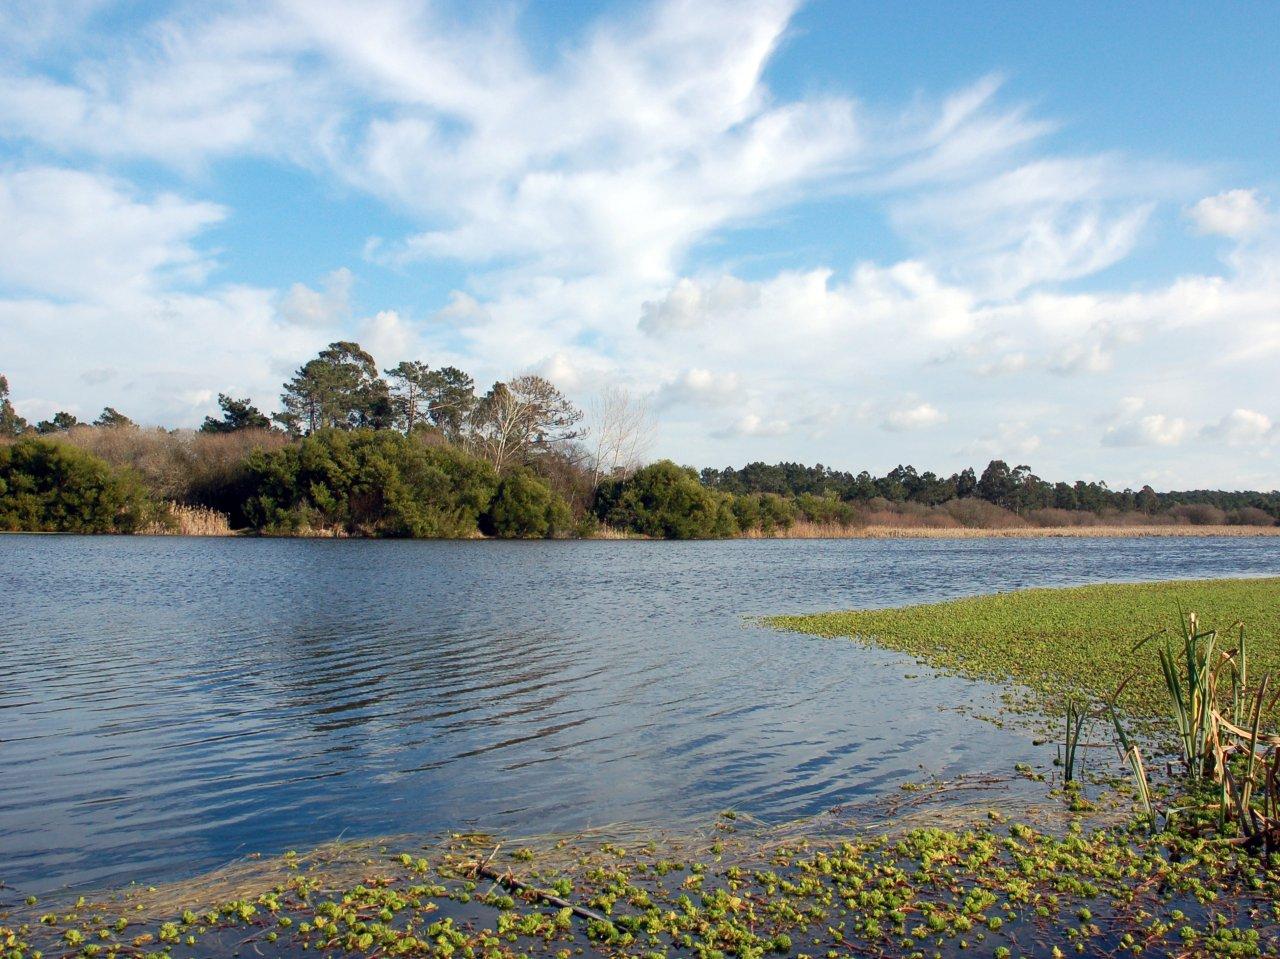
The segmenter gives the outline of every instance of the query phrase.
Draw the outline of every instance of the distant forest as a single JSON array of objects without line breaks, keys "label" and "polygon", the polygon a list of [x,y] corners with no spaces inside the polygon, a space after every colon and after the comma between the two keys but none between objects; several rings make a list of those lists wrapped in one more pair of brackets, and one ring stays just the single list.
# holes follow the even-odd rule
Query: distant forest
[{"label": "distant forest", "polygon": [[282,389],[278,413],[267,415],[247,398],[219,395],[220,417],[208,417],[197,430],[144,427],[110,406],[89,424],[64,411],[32,424],[13,407],[6,379],[0,375],[0,530],[296,535],[514,538],[620,536],[683,538],[797,534],[838,535],[865,527],[966,528],[1174,525],[1278,525],[1280,492],[1113,490],[1101,482],[1042,480],[1027,467],[998,460],[945,477],[901,465],[880,477],[794,463],[695,470],[666,460],[645,464],[655,422],[642,399],[612,388],[580,410],[551,381],[528,373],[477,391],[472,377],[455,367],[434,368],[414,360],[380,371],[358,343],[335,342],[299,368]]}]

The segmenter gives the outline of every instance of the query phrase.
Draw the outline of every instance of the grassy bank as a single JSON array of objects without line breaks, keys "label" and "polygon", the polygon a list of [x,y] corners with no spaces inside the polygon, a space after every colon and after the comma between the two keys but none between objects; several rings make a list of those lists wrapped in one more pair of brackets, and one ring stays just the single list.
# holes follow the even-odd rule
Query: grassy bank
[{"label": "grassy bank", "polygon": [[776,627],[830,637],[856,637],[913,655],[935,667],[995,682],[1013,681],[1030,694],[1015,702],[1014,707],[1059,713],[1066,693],[1075,692],[1099,699],[1108,697],[1126,675],[1135,674],[1119,700],[1130,715],[1144,717],[1168,715],[1167,697],[1154,647],[1134,652],[1135,644],[1156,631],[1178,632],[1179,608],[1198,613],[1203,624],[1226,628],[1238,620],[1247,623],[1253,674],[1280,669],[1280,578],[1097,585],[1066,589],[1036,589],[901,608],[773,617],[766,622]]}]

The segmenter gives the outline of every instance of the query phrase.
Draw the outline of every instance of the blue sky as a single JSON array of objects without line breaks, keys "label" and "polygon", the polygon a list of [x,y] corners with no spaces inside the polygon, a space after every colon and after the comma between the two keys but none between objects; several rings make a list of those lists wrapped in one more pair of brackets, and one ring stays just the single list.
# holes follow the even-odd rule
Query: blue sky
[{"label": "blue sky", "polygon": [[0,325],[0,362],[21,413],[36,419],[63,408],[87,417],[109,403],[148,423],[194,426],[226,390],[273,409],[287,374],[331,339],[358,338],[384,366],[409,357],[464,366],[483,384],[527,369],[546,374],[582,403],[615,383],[650,401],[660,423],[651,452],[699,466],[786,459],[884,471],[903,461],[944,473],[994,457],[1031,464],[1042,476],[1106,478],[1115,485],[1280,487],[1280,396],[1272,373],[1280,356],[1280,67],[1280,19],[1269,4],[884,4],[781,0],[510,3],[294,0],[203,4],[72,0],[0,8]]}]

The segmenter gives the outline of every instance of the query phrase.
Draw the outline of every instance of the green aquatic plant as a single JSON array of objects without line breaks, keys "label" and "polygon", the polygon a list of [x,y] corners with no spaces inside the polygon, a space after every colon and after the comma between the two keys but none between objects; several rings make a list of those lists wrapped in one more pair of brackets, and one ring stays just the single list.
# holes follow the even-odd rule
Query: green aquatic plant
[{"label": "green aquatic plant", "polygon": [[[897,608],[773,617],[764,620],[770,626],[828,637],[847,637],[910,654],[934,668],[1002,684],[1015,683],[1002,710],[1033,717],[1057,714],[1066,694],[1106,702],[1125,680],[1117,705],[1136,732],[1165,734],[1169,705],[1167,683],[1159,662],[1135,648],[1135,637],[1166,635],[1171,613],[1180,606],[1197,610],[1201,622],[1248,622],[1251,635],[1280,637],[1280,578],[1264,578],[1110,584],[1054,589],[1033,589]],[[1222,691],[1226,696],[1233,683],[1247,682],[1254,672],[1280,670],[1280,642],[1254,642],[1236,664],[1235,673],[1223,673]]]},{"label": "green aquatic plant", "polygon": [[1084,725],[1089,716],[1085,703],[1078,702],[1075,697],[1068,695],[1065,704],[1065,734],[1062,758],[1064,783],[1075,782],[1075,771],[1077,754]]}]

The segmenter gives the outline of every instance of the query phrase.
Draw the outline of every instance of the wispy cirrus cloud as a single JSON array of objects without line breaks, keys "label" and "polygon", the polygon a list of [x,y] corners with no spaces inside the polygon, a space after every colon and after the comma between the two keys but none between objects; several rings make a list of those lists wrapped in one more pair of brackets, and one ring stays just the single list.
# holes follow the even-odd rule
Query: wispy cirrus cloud
[{"label": "wispy cirrus cloud", "polygon": [[[89,369],[133,371],[93,387],[92,400],[126,389],[139,414],[195,421],[203,411],[164,396],[205,396],[230,387],[270,398],[288,369],[332,336],[361,336],[381,354],[411,351],[471,368],[480,379],[536,367],[585,392],[614,380],[651,395],[664,411],[664,451],[686,458],[773,455],[832,460],[811,438],[837,444],[835,458],[945,455],[1006,445],[1053,458],[1099,454],[1132,471],[1185,442],[1260,443],[1252,412],[1269,409],[1266,367],[1280,352],[1280,245],[1270,201],[1262,187],[1222,183],[1199,165],[1063,146],[1064,124],[1014,96],[993,64],[960,88],[894,105],[835,83],[791,83],[780,96],[770,74],[794,35],[792,0],[653,0],[605,11],[549,45],[531,41],[518,6],[403,1],[270,0],[259,4],[206,5],[183,2],[138,11],[116,4],[70,2],[0,9],[0,214],[19,227],[0,241],[0,341],[16,389],[39,401],[80,390]],[[230,267],[240,211],[230,164],[300,176],[389,210],[396,225],[308,275],[242,282]],[[861,245],[852,257],[772,248],[768,227],[838,199],[875,211],[886,242]],[[1175,276],[1118,274],[1171,230],[1212,238],[1216,259]],[[404,289],[443,270],[466,276],[454,289],[406,304]],[[86,359],[55,372],[40,362],[57,335],[84,345]],[[1117,421],[1112,410],[1130,390],[1149,396],[1150,408]],[[1228,397],[1205,386],[1204,369],[1231,383]],[[396,277],[397,299],[382,295],[379,278]],[[787,266],[769,270],[758,257],[782,253]],[[737,245],[741,227],[753,228],[757,248]]]}]

